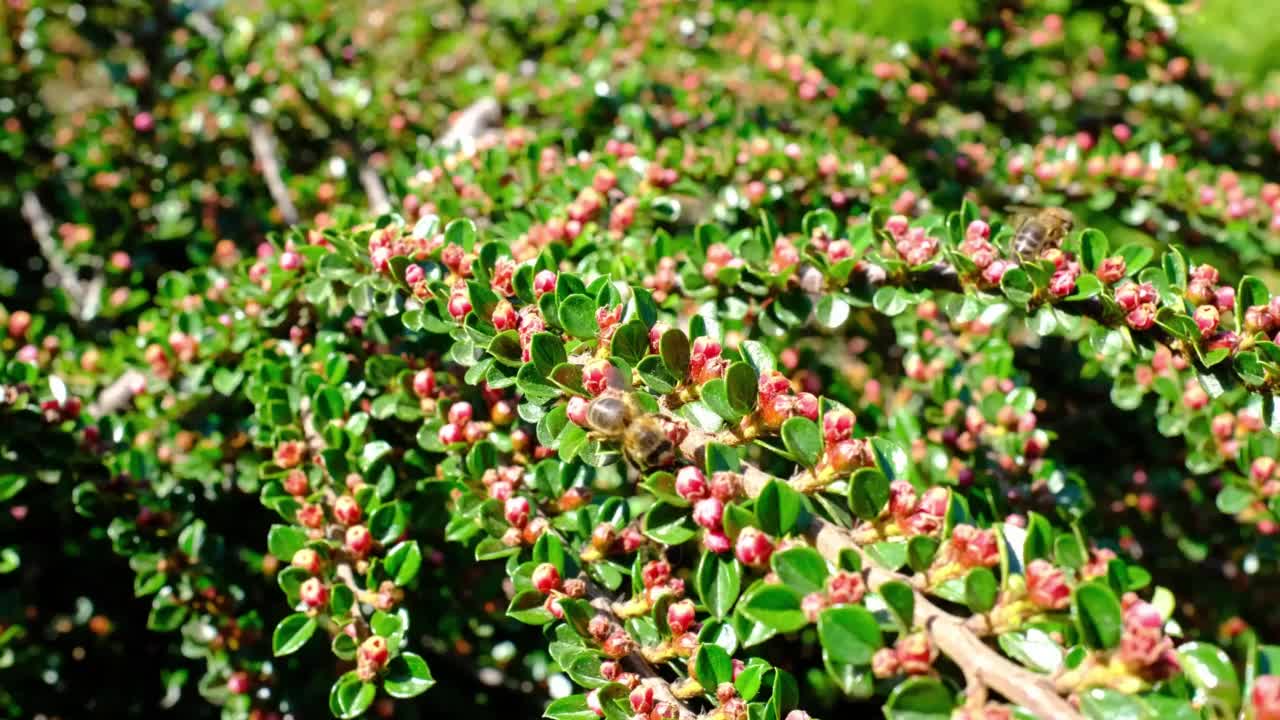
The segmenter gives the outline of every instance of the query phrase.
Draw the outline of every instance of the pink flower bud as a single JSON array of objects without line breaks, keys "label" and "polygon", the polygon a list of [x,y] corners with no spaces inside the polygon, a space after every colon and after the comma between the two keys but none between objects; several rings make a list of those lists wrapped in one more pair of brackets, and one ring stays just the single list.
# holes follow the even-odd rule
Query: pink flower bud
[{"label": "pink flower bud", "polygon": [[715,530],[711,530],[704,533],[702,541],[705,548],[709,551],[716,554],[722,554],[731,550],[733,546],[733,544],[729,537],[722,531]]},{"label": "pink flower bud", "polygon": [[755,528],[747,527],[740,533],[735,546],[735,553],[740,562],[750,567],[762,567],[768,563],[774,549],[773,541],[762,532]]},{"label": "pink flower bud", "polygon": [[355,498],[349,495],[344,495],[337,498],[334,504],[333,510],[334,518],[340,523],[344,525],[353,525],[361,521],[362,515],[362,511]]},{"label": "pink flower bud", "polygon": [[895,646],[898,663],[903,671],[910,675],[922,675],[928,673],[937,654],[936,650],[925,633],[920,632],[900,637]]},{"label": "pink flower bud", "polygon": [[492,313],[491,318],[492,323],[499,332],[516,329],[518,322],[518,316],[513,306],[509,301],[501,300],[495,306]]},{"label": "pink flower bud", "polygon": [[588,393],[594,396],[600,395],[612,384],[616,371],[608,360],[596,359],[587,363],[583,369],[583,384]]},{"label": "pink flower bud", "polygon": [[816,623],[821,613],[828,605],[827,597],[821,592],[813,592],[808,594],[802,599],[801,608],[807,620],[812,623]]},{"label": "pink flower bud", "polygon": [[947,488],[940,486],[935,486],[927,490],[921,499],[919,510],[934,516],[941,517],[945,515],[949,504],[949,500],[950,496]]},{"label": "pink flower bud", "polygon": [[1254,686],[1251,696],[1251,701],[1254,720],[1280,720],[1280,675],[1265,675],[1255,679]]},{"label": "pink flower bud", "polygon": [[464,441],[464,430],[456,424],[448,423],[441,427],[438,433],[438,438],[443,445],[450,445]]},{"label": "pink flower bud", "polygon": [[590,403],[585,398],[578,396],[573,396],[568,401],[566,410],[568,419],[577,425],[586,427],[588,422],[588,410]]},{"label": "pink flower bud", "polygon": [[1193,318],[1202,336],[1207,337],[1211,335],[1217,330],[1219,322],[1219,313],[1216,307],[1209,305],[1202,305],[1196,309]]},{"label": "pink flower bud", "polygon": [[557,283],[557,276],[555,272],[543,269],[536,274],[534,281],[534,289],[535,295],[539,298],[547,293],[555,291]]},{"label": "pink flower bud", "polygon": [[710,497],[699,501],[694,505],[693,518],[698,525],[709,530],[720,530],[722,526],[722,521],[724,510],[724,505],[718,498]]},{"label": "pink flower bud", "polygon": [[1061,270],[1053,274],[1049,282],[1049,289],[1052,294],[1058,297],[1064,297],[1072,293],[1075,289],[1076,279],[1072,273],[1066,270]]},{"label": "pink flower bud", "polygon": [[1070,600],[1070,589],[1066,582],[1065,573],[1043,559],[1038,559],[1031,562],[1026,569],[1026,577],[1028,598],[1034,603],[1042,608],[1054,610],[1065,608]]},{"label": "pink flower bud", "polygon": [[555,565],[548,563],[542,563],[534,569],[532,576],[532,581],[533,585],[538,592],[545,594],[549,593],[560,588],[561,584],[561,576]]},{"label": "pink flower bud", "polygon": [[895,238],[903,235],[907,232],[909,225],[909,221],[904,215],[898,214],[890,216],[886,221],[885,228]]},{"label": "pink flower bud", "polygon": [[345,546],[349,552],[358,557],[362,557],[373,547],[373,539],[371,534],[367,528],[361,525],[356,525],[347,529],[345,536]]},{"label": "pink flower bud", "polygon": [[694,466],[684,466],[677,474],[675,482],[675,488],[678,495],[688,501],[695,502],[707,497],[709,490],[706,479],[701,470]]},{"label": "pink flower bud", "polygon": [[831,603],[836,605],[843,604],[851,604],[860,603],[866,592],[866,585],[861,575],[841,570],[830,577],[827,584],[827,593]]},{"label": "pink flower bud", "polygon": [[473,409],[469,402],[462,401],[453,403],[449,408],[448,415],[449,422],[459,426],[464,425],[470,422],[473,416]]},{"label": "pink flower bud", "polygon": [[642,581],[645,587],[649,588],[661,585],[665,585],[670,578],[671,574],[671,565],[664,560],[653,560],[645,564],[642,569]]},{"label": "pink flower bud", "polygon": [[436,384],[435,373],[431,368],[426,368],[415,373],[412,383],[414,393],[420,398],[426,398],[431,396],[434,392]]},{"label": "pink flower bud", "polygon": [[1103,259],[1096,271],[1097,277],[1105,283],[1113,283],[1123,278],[1126,272],[1126,263],[1123,257],[1119,256],[1111,256]]},{"label": "pink flower bud", "polygon": [[818,420],[818,401],[816,396],[811,393],[803,392],[797,395],[793,403],[793,411],[797,416],[804,417],[812,421]]},{"label": "pink flower bud", "polygon": [[508,523],[513,527],[522,528],[527,524],[531,510],[531,506],[529,500],[521,495],[508,499],[504,505],[504,516]]},{"label": "pink flower bud", "polygon": [[1156,309],[1154,305],[1150,303],[1145,303],[1136,307],[1127,314],[1125,320],[1130,328],[1141,331],[1149,329],[1154,325],[1156,314]]},{"label": "pink flower bud", "polygon": [[638,714],[647,716],[654,709],[654,691],[651,686],[641,685],[631,691],[629,698],[631,706],[634,712]]},{"label": "pink flower bud", "polygon": [[468,297],[463,294],[455,294],[450,297],[447,308],[451,316],[459,320],[466,316],[472,309],[472,305]]},{"label": "pink flower bud", "polygon": [[899,675],[900,667],[897,654],[893,648],[881,648],[874,653],[872,660],[872,672],[875,677],[879,679],[886,679]]},{"label": "pink flower bud", "polygon": [[667,621],[673,635],[679,636],[691,629],[696,621],[695,604],[690,600],[686,599],[669,605],[667,615]]},{"label": "pink flower bud", "polygon": [[966,229],[966,239],[976,239],[987,240],[990,236],[990,227],[985,221],[979,220],[975,220],[970,223]]},{"label": "pink flower bud", "polygon": [[1235,290],[1230,286],[1222,286],[1215,291],[1214,302],[1220,312],[1228,312],[1234,310],[1235,300]]},{"label": "pink flower bud", "polygon": [[823,418],[823,427],[824,437],[828,445],[833,445],[852,436],[856,418],[853,413],[845,410],[835,410],[825,414]]},{"label": "pink flower bud", "polygon": [[918,498],[914,487],[908,482],[904,480],[894,480],[890,486],[890,497],[888,506],[891,514],[898,518],[905,518],[914,513],[918,506]]}]

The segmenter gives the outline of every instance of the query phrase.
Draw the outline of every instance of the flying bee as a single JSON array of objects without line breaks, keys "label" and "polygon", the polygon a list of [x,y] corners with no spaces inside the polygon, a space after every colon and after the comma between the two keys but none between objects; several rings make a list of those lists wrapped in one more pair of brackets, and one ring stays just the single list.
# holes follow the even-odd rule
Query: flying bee
[{"label": "flying bee", "polygon": [[634,465],[641,470],[670,463],[673,458],[674,445],[661,418],[641,407],[631,394],[615,390],[610,390],[591,401],[587,409],[587,423],[594,438],[620,442],[625,456]]},{"label": "flying bee", "polygon": [[1070,211],[1059,207],[1038,208],[1021,206],[1007,208],[1014,212],[1012,223],[1015,228],[1013,240],[1013,250],[1024,261],[1039,259],[1046,250],[1059,247],[1066,236],[1074,226],[1074,217]]}]

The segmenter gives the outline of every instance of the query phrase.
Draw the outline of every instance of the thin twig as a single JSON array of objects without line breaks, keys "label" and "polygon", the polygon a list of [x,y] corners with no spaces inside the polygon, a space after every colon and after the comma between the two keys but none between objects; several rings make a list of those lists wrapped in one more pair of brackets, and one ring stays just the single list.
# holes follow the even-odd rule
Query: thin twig
[{"label": "thin twig", "polygon": [[[639,677],[642,684],[653,689],[656,701],[669,703],[678,710],[680,720],[693,720],[698,716],[687,705],[673,694],[668,683],[638,649],[624,658],[631,670]],[[623,625],[613,611],[611,598],[593,583],[588,583],[587,595],[593,608],[598,612],[606,615],[618,625]]]},{"label": "thin twig", "polygon": [[253,154],[262,171],[270,193],[286,224],[293,225],[299,221],[298,212],[289,194],[288,188],[281,176],[281,167],[275,152],[276,143],[273,131],[265,121],[255,118],[250,121],[250,137]]},{"label": "thin twig", "polygon": [[89,414],[94,417],[99,417],[115,413],[127,405],[141,387],[145,386],[146,378],[141,372],[135,369],[129,369],[99,393],[96,399],[89,407]]},{"label": "thin twig", "polygon": [[501,120],[501,107],[493,97],[485,97],[478,100],[460,112],[448,129],[436,143],[444,148],[455,148],[470,149],[478,139],[487,132],[497,128]]},{"label": "thin twig", "polygon": [[53,236],[53,222],[35,192],[28,191],[23,194],[21,212],[29,226],[49,269],[53,281],[67,296],[70,314],[82,322],[91,319],[97,312],[104,281],[101,272],[96,271],[88,280],[81,280],[75,268],[67,262],[65,253]]}]

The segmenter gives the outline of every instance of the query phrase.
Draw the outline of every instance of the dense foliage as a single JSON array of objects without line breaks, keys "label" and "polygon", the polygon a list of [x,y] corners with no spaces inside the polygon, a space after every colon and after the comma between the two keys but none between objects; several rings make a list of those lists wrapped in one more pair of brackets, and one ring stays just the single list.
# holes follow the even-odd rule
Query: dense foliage
[{"label": "dense foliage", "polygon": [[[1178,38],[1186,10],[1153,2],[998,2],[907,42],[729,2],[242,3],[222,6],[17,0],[6,5],[0,68],[0,210],[17,231],[0,264],[0,529],[0,711],[6,716],[178,713],[229,718],[497,716],[791,720],[864,711],[896,718],[1280,718],[1280,556],[1280,300],[1268,288],[1280,242],[1280,96],[1265,77],[1247,85],[1191,55]],[[1038,222],[1051,240],[1027,242]]]}]

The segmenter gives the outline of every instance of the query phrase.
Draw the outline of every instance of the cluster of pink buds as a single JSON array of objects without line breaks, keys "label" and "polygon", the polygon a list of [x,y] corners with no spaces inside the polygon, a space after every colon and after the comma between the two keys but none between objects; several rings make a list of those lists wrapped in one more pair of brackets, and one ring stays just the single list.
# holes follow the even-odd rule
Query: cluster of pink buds
[{"label": "cluster of pink buds", "polygon": [[649,561],[643,566],[641,574],[645,598],[650,603],[655,603],[661,596],[669,594],[676,598],[684,597],[685,585],[683,579],[672,576],[672,569],[669,563],[663,559]]},{"label": "cluster of pink buds", "polygon": [[1050,249],[1043,254],[1044,259],[1050,260],[1054,265],[1055,269],[1053,274],[1050,278],[1048,288],[1051,294],[1056,297],[1064,297],[1074,292],[1077,279],[1083,271],[1078,261],[1058,249]]},{"label": "cluster of pink buds", "polygon": [[584,388],[590,396],[599,396],[611,387],[617,387],[623,383],[618,369],[606,359],[597,358],[590,361],[582,368],[582,380]]},{"label": "cluster of pink buds", "polygon": [[480,441],[486,437],[489,430],[484,423],[473,420],[473,410],[471,404],[465,401],[458,401],[449,406],[447,421],[438,432],[438,440],[445,445],[451,445],[464,442],[470,444]]},{"label": "cluster of pink buds", "polygon": [[[389,226],[372,232],[368,242],[368,249],[374,269],[380,272],[390,271],[390,258],[404,255],[414,261],[424,261],[444,245],[444,233],[437,233],[429,237],[416,237],[405,234],[399,229]],[[467,269],[469,274],[469,262]]]},{"label": "cluster of pink buds", "polygon": [[921,498],[909,481],[895,480],[890,484],[889,513],[894,519],[903,535],[910,536],[935,534],[940,529],[949,504],[950,496],[947,488],[939,486],[930,487]]},{"label": "cluster of pink buds", "polygon": [[722,348],[719,342],[706,336],[694,339],[691,350],[690,369],[690,375],[694,384],[700,385],[723,375],[728,366],[728,362],[722,355]]},{"label": "cluster of pink buds", "polygon": [[823,610],[832,605],[855,604],[861,601],[867,590],[865,583],[861,575],[849,572],[841,571],[830,577],[826,587],[822,590],[809,593],[802,599],[801,608],[808,622],[817,622]]},{"label": "cluster of pink buds", "polygon": [[819,464],[819,470],[829,468],[837,474],[844,474],[860,467],[874,465],[874,456],[868,443],[863,440],[852,437],[857,417],[851,412],[844,410],[834,410],[823,415],[823,432],[825,443],[825,452]]},{"label": "cluster of pink buds", "polygon": [[999,546],[995,531],[990,529],[980,529],[972,525],[958,524],[953,528],[948,548],[947,560],[956,562],[966,569],[978,567],[993,567],[999,563]]},{"label": "cluster of pink buds", "polygon": [[910,265],[915,266],[927,263],[935,257],[939,248],[939,243],[937,238],[926,234],[923,228],[909,226],[907,219],[904,215],[894,215],[887,220],[885,227],[894,240],[896,252]]},{"label": "cluster of pink buds", "polygon": [[1250,469],[1250,479],[1264,497],[1269,498],[1280,495],[1280,465],[1274,457],[1262,456],[1253,460]]},{"label": "cluster of pink buds", "polygon": [[1146,330],[1152,327],[1155,321],[1159,296],[1154,286],[1149,283],[1138,283],[1129,281],[1116,288],[1114,294],[1116,302],[1126,314],[1126,322],[1130,328],[1137,330]]},{"label": "cluster of pink buds", "polygon": [[639,206],[638,200],[632,197],[627,197],[613,207],[610,213],[609,224],[609,231],[616,237],[620,237],[634,222],[636,212]]},{"label": "cluster of pink buds", "polygon": [[965,237],[959,248],[960,252],[972,261],[981,273],[983,281],[992,286],[999,284],[1005,273],[1017,264],[998,257],[998,251],[994,244],[990,242],[990,226],[983,220],[973,220],[966,229]]},{"label": "cluster of pink buds", "polygon": [[772,273],[781,273],[798,265],[800,258],[799,249],[788,235],[779,238],[774,246],[769,268]]},{"label": "cluster of pink buds", "polygon": [[514,492],[523,485],[523,468],[519,465],[509,465],[487,470],[482,477],[482,483],[486,486],[490,497],[504,503],[513,496]]},{"label": "cluster of pink buds", "polygon": [[1026,566],[1025,574],[1028,598],[1038,607],[1048,610],[1061,610],[1069,604],[1071,590],[1067,583],[1065,573],[1044,559],[1036,559]]},{"label": "cluster of pink buds", "polygon": [[1179,662],[1171,639],[1164,633],[1164,621],[1159,611],[1151,604],[1141,600],[1133,593],[1126,593],[1122,599],[1124,611],[1124,628],[1118,655],[1132,670],[1152,679],[1167,677],[1179,668]]},{"label": "cluster of pink buds", "polygon": [[815,422],[818,418],[818,401],[816,396],[807,392],[792,394],[791,382],[780,372],[773,370],[761,374],[758,380],[758,416],[766,428],[777,429],[788,417],[804,417]]},{"label": "cluster of pink buds", "polygon": [[598,342],[603,345],[610,342],[617,328],[620,323],[623,312],[624,306],[620,304],[611,308],[605,307],[598,308],[596,314],[596,321],[599,329]]},{"label": "cluster of pink buds", "polygon": [[735,256],[730,248],[725,243],[714,243],[707,248],[705,261],[701,270],[703,276],[708,282],[715,283],[720,270],[731,267],[735,268],[744,266],[745,262],[742,258]]},{"label": "cluster of pink buds", "polygon": [[676,259],[667,256],[660,259],[653,274],[646,276],[643,280],[644,287],[652,292],[655,301],[659,303],[663,302],[677,286],[678,280]]},{"label": "cluster of pink buds", "polygon": [[872,657],[872,672],[875,677],[885,679],[901,674],[914,675],[924,675],[929,673],[938,654],[938,650],[927,635],[921,631],[899,637],[893,648],[880,648]]},{"label": "cluster of pink buds", "polygon": [[1206,264],[1192,267],[1189,273],[1189,279],[1185,297],[1194,304],[1199,305],[1209,304],[1217,308],[1220,313],[1225,313],[1233,310],[1235,306],[1235,289],[1229,285],[1219,285],[1219,272],[1215,267]]}]

